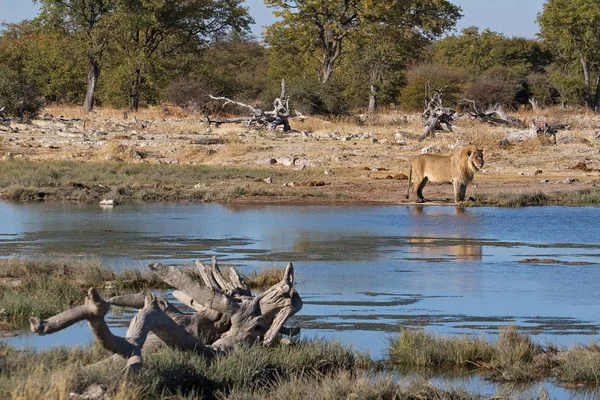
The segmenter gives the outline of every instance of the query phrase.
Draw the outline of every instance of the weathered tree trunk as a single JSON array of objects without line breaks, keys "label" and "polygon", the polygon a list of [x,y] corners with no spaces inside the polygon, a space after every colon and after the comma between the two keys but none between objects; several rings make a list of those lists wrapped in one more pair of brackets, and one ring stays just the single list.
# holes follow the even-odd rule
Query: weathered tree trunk
[{"label": "weathered tree trunk", "polygon": [[[106,349],[126,359],[129,368],[137,369],[142,366],[142,351],[149,342],[154,347],[157,340],[170,347],[200,353],[207,357],[230,350],[237,344],[253,345],[258,344],[271,345],[281,332],[290,332],[284,325],[285,321],[302,308],[302,301],[294,286],[294,271],[291,262],[287,267],[281,281],[254,298],[242,279],[232,267],[229,271],[229,281],[223,277],[214,257],[211,265],[206,265],[197,260],[197,268],[203,282],[197,282],[181,270],[161,264],[147,265],[160,279],[177,289],[173,294],[178,300],[198,311],[191,315],[180,311],[173,305],[150,294],[131,294],[103,300],[94,288],[90,288],[84,304],[47,319],[30,318],[31,331],[41,335],[50,334],[66,328],[79,321],[86,320],[97,341]],[[131,322],[125,337],[114,336],[104,321],[111,305],[141,309]]]},{"label": "weathered tree trunk", "polygon": [[140,96],[140,91],[143,80],[142,74],[140,68],[136,69],[131,89],[130,98],[130,107],[131,111],[137,112],[139,110]]},{"label": "weathered tree trunk", "polygon": [[85,111],[89,112],[93,109],[95,100],[94,96],[101,69],[99,64],[95,59],[91,58],[89,61],[89,68],[87,89],[83,107],[84,107]]},{"label": "weathered tree trunk", "polygon": [[[455,110],[443,106],[443,102],[442,98],[444,87],[443,87],[438,90],[432,89],[427,82],[425,89],[425,109],[422,116],[422,119],[424,127],[422,136],[417,140],[421,141],[428,137],[436,130],[453,131],[453,125],[458,116]],[[436,92],[432,95],[430,92]]]},{"label": "weathered tree trunk", "polygon": [[368,112],[371,113],[375,113],[377,108],[377,104],[379,88],[379,85],[371,84],[370,87],[370,92],[369,103]]},{"label": "weathered tree trunk", "polygon": [[582,64],[582,68],[584,77],[585,93],[585,101],[588,107],[594,109],[594,103],[591,98],[590,91],[591,93],[591,80],[589,67],[589,63],[583,54],[580,54],[580,59]]}]

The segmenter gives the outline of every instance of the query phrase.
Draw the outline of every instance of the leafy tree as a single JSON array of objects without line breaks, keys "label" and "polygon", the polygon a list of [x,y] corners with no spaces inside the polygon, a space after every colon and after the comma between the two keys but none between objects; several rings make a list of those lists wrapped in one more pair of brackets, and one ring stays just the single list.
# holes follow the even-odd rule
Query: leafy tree
[{"label": "leafy tree", "polygon": [[[572,65],[576,62],[580,63],[585,90],[585,99],[587,104],[596,111],[600,111],[600,29],[600,0],[548,0],[544,3],[543,10],[538,16],[537,20],[540,27],[540,35],[550,46],[555,55],[566,65]],[[592,90],[591,84],[594,72],[596,76],[595,96],[591,94]]]},{"label": "leafy tree", "polygon": [[375,109],[379,87],[384,83],[384,79],[412,54],[418,54],[423,45],[428,41],[438,37],[454,25],[460,14],[460,8],[444,0],[264,0],[267,5],[279,9],[274,13],[282,19],[268,28],[266,34],[266,40],[272,48],[271,54],[284,59],[290,55],[296,62],[282,62],[286,64],[300,64],[306,67],[314,67],[319,81],[323,84],[329,83],[334,71],[342,64],[343,55],[355,55],[354,60],[361,60],[361,66],[368,78],[370,85],[370,108]]},{"label": "leafy tree", "polygon": [[5,29],[0,36],[0,61],[19,69],[25,80],[39,89],[39,94],[48,100],[69,102],[82,101],[85,90],[85,66],[78,60],[85,55],[82,49],[84,45],[75,38],[64,31],[53,30],[49,31],[44,30],[38,21],[25,21],[18,23],[5,25]]},{"label": "leafy tree", "polygon": [[113,9],[113,0],[33,0],[42,4],[41,18],[51,27],[58,29],[63,29],[72,34],[84,37],[87,42],[87,50],[88,74],[87,89],[84,104],[86,111],[91,111],[94,105],[94,96],[100,75],[103,55],[109,39],[109,33],[111,29],[110,21],[108,17]]},{"label": "leafy tree", "polygon": [[197,50],[211,37],[229,30],[240,31],[247,30],[252,20],[248,15],[242,0],[118,0],[114,18],[118,33],[115,37],[123,61],[128,71],[130,81],[129,86],[130,107],[134,110],[139,108],[141,90],[149,74],[161,68],[161,62],[171,59],[186,46],[195,46]]},{"label": "leafy tree", "polygon": [[451,35],[435,43],[432,50],[432,58],[435,63],[456,67],[467,68],[479,73],[495,66],[509,67],[520,74],[525,75],[530,72],[543,72],[546,66],[550,64],[552,60],[551,54],[543,49],[539,41],[519,37],[507,38],[501,34],[487,29],[480,33],[477,27],[463,28],[460,35]]}]

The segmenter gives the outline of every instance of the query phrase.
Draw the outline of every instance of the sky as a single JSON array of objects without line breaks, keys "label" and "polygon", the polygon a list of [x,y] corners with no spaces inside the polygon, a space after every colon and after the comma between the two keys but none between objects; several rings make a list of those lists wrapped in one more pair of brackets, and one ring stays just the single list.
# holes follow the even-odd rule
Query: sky
[{"label": "sky", "polygon": [[[521,36],[533,39],[539,30],[535,21],[537,13],[541,11],[544,0],[449,0],[455,4],[462,7],[463,18],[457,24],[457,31],[470,26],[477,26],[482,30],[487,28],[508,36]],[[30,0],[0,0],[0,22],[17,22],[24,19],[30,19],[36,16],[38,12],[38,6]],[[246,4],[252,16],[256,22],[252,29],[253,34],[259,38],[264,27],[275,21],[272,11],[265,6],[263,0],[246,0]]]}]

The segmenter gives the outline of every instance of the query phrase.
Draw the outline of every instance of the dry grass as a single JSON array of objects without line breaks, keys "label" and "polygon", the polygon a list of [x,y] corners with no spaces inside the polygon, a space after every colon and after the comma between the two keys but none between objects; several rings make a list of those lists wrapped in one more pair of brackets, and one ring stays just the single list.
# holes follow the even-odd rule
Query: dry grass
[{"label": "dry grass", "polygon": [[285,267],[279,267],[274,266],[270,267],[265,267],[258,270],[252,271],[246,275],[244,275],[244,279],[248,286],[256,288],[266,288],[274,285],[281,281],[283,274],[285,270]]}]

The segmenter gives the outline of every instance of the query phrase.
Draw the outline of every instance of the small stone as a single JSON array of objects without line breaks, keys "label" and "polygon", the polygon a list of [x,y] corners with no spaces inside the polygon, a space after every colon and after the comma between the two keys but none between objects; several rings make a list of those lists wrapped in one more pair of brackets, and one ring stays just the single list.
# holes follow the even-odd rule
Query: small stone
[{"label": "small stone", "polygon": [[333,174],[333,171],[329,169],[328,169],[324,171],[324,174],[329,175]]},{"label": "small stone", "polygon": [[273,181],[272,177],[267,177],[269,178],[264,179],[264,182],[268,184],[272,184],[273,182]]},{"label": "small stone", "polygon": [[550,181],[547,179],[543,179],[545,180],[541,180],[540,183],[547,183]]},{"label": "small stone", "polygon": [[112,199],[103,199],[100,203],[99,202],[100,206],[116,206],[119,204],[116,200]]},{"label": "small stone", "polygon": [[571,184],[579,182],[580,181],[576,178],[568,177],[570,178],[566,178],[563,182],[567,184]]},{"label": "small stone", "polygon": [[378,141],[378,139],[374,137],[372,138],[371,139],[372,144],[373,143],[377,143]]},{"label": "small stone", "polygon": [[279,163],[285,166],[291,166],[295,165],[296,159],[297,158],[291,157],[282,157],[284,158],[276,159],[277,163]]}]

